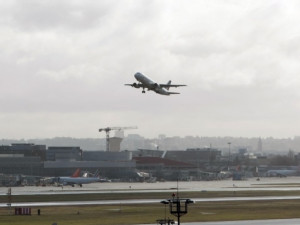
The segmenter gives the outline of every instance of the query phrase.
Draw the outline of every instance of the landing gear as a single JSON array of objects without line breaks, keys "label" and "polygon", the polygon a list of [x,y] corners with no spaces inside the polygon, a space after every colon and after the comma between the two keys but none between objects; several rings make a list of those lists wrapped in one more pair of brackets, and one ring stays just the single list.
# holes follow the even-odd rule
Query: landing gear
[{"label": "landing gear", "polygon": [[142,93],[146,93],[144,89],[144,87]]}]

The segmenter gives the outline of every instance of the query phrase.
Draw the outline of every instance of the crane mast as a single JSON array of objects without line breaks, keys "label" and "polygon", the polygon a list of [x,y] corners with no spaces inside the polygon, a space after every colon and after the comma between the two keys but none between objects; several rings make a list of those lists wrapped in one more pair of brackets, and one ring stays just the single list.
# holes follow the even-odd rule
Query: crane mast
[{"label": "crane mast", "polygon": [[106,132],[106,151],[107,151],[111,150],[109,149],[110,133],[111,130],[117,130],[121,131],[119,130],[132,129],[137,129],[137,127],[136,126],[132,126],[130,127],[111,127],[101,128],[100,127],[99,132],[105,131],[103,132]]}]

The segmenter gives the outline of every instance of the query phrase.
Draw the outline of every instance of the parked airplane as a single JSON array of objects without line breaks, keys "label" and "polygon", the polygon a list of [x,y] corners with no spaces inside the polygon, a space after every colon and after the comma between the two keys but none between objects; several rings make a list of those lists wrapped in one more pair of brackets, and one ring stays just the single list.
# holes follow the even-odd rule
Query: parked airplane
[{"label": "parked airplane", "polygon": [[149,78],[141,73],[137,72],[134,76],[135,78],[139,83],[128,84],[124,84],[127,86],[131,86],[137,88],[141,88],[143,89],[142,93],[145,93],[145,88],[149,89],[147,90],[149,91],[153,91],[157,93],[157,94],[166,95],[177,94],[181,94],[177,92],[170,92],[168,91],[170,87],[176,87],[187,86],[182,84],[177,85],[175,84],[171,84],[171,80],[166,84],[159,84],[153,81]]},{"label": "parked airplane", "polygon": [[86,177],[80,177],[80,169],[77,169],[73,174],[71,177],[57,177],[57,182],[62,185],[69,185],[74,186],[76,184],[80,186],[82,186],[82,184],[85,184],[97,182],[101,182],[101,181],[97,174],[93,177],[89,177],[85,176]]},{"label": "parked airplane", "polygon": [[280,169],[276,170],[268,170],[267,172],[267,176],[276,176],[280,177],[295,176],[299,175],[299,170],[285,169]]}]

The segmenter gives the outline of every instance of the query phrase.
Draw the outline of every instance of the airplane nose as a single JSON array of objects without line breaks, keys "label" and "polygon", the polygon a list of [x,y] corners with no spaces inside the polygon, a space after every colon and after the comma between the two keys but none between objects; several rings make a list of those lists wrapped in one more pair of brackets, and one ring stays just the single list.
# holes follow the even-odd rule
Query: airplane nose
[{"label": "airplane nose", "polygon": [[135,73],[134,77],[136,78],[140,76],[140,74],[142,73],[138,72],[136,73]]}]

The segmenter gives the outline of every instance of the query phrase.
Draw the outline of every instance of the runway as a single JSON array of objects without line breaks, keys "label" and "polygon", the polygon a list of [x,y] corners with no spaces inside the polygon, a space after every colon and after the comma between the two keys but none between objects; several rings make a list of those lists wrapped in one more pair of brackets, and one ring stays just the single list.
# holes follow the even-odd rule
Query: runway
[{"label": "runway", "polygon": [[[142,183],[96,183],[84,185],[83,187],[72,187],[68,186],[62,187],[49,186],[45,187],[12,187],[12,195],[42,195],[73,194],[96,193],[122,193],[163,192],[177,191],[177,185],[179,192],[192,191],[225,191],[274,190],[287,191],[296,190],[300,190],[300,177],[288,177],[286,178],[261,178],[259,181],[254,178],[243,181],[234,181],[230,180],[212,181],[172,182]],[[119,200],[85,201],[53,202],[14,203],[13,202],[12,207],[28,207],[51,206],[84,205],[111,205],[157,203],[163,199],[156,199],[142,200]],[[264,220],[242,221],[207,222],[181,223],[183,224],[196,225],[200,224],[211,225],[252,225],[256,224],[265,225],[280,225],[278,224],[293,225],[300,224],[300,219],[285,219],[283,220]],[[241,197],[219,198],[193,198],[193,200],[197,202],[212,201],[233,201],[270,200],[293,199],[300,199],[300,196],[268,196],[264,197]],[[7,195],[8,187],[0,187],[0,195]],[[0,207],[7,207],[7,203],[0,203]]]},{"label": "runway", "polygon": [[[87,205],[104,205],[137,204],[143,204],[158,203],[163,200],[161,199],[133,199],[129,200],[107,200],[85,201],[67,201],[45,202],[34,202],[12,203],[11,206],[13,207],[26,207],[49,206],[64,206]],[[256,201],[287,200],[291,200],[300,199],[300,196],[261,196],[259,197],[235,197],[213,198],[193,198],[192,200],[195,202],[215,202],[228,201],[226,202],[233,201]],[[0,207],[7,207],[7,203],[0,203]]]},{"label": "runway", "polygon": [[[148,192],[170,192],[170,190],[177,191],[177,182],[167,182],[145,183],[127,183],[123,182],[117,183],[111,182],[113,183],[94,183],[83,185],[83,187],[75,186],[76,187],[66,186],[63,187],[49,186],[44,187],[38,186],[12,187],[12,195],[41,195],[64,194],[73,194],[96,193],[120,193],[133,192],[137,193]],[[283,191],[300,190],[300,177],[288,177],[284,178],[261,178],[259,181],[253,178],[247,180],[237,181],[230,180],[206,181],[178,182],[178,188],[180,192],[191,191],[233,191],[256,190],[279,190]],[[9,187],[0,187],[0,195],[6,195]]]},{"label": "runway", "polygon": [[[192,222],[194,223],[181,222],[182,225],[283,225],[281,224],[288,225],[299,225],[300,223],[300,219],[274,219],[272,220],[254,220],[248,221],[250,220],[238,221],[224,221],[218,222]],[[146,224],[149,225],[158,225],[156,224]],[[142,225],[146,225],[144,224],[139,224]]]}]

